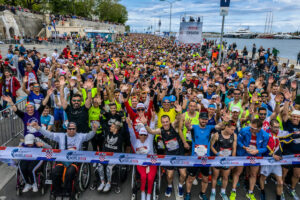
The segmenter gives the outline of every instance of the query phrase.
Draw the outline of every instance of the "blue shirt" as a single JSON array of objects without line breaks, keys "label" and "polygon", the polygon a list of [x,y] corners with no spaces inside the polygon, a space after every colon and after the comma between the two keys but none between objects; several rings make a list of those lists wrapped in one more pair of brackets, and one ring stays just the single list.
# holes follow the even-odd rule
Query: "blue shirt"
[{"label": "blue shirt", "polygon": [[193,126],[194,135],[192,143],[192,155],[194,155],[195,147],[197,148],[198,145],[202,145],[206,147],[207,151],[207,154],[205,155],[209,156],[210,154],[210,136],[211,130],[215,128],[215,125],[206,125],[206,127],[201,129],[199,125],[193,125],[192,128]]},{"label": "blue shirt", "polygon": [[41,116],[41,117],[40,119],[42,128],[46,128],[44,129],[47,130],[48,126],[53,125],[54,125],[54,117],[52,115],[48,114],[47,116]]},{"label": "blue shirt", "polygon": [[29,102],[33,102],[35,104],[35,108],[38,109],[42,102],[44,98],[44,95],[40,93],[39,95],[36,95],[32,90],[28,96],[28,100]]}]

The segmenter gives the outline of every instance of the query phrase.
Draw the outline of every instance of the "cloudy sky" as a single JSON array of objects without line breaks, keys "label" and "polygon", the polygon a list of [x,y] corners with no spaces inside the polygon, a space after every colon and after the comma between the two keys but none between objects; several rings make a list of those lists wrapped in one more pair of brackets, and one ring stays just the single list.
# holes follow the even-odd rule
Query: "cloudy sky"
[{"label": "cloudy sky", "polygon": [[[249,26],[250,30],[254,32],[264,32],[266,17],[268,12],[273,11],[273,24],[272,28],[273,32],[293,32],[299,30],[300,32],[300,0],[231,0],[229,14],[226,18],[225,23],[225,31],[234,31],[240,28],[245,28]],[[131,31],[136,31],[141,32],[151,25],[158,30],[158,22],[161,18],[161,31],[169,31],[169,24],[170,4],[159,0],[121,0],[121,4],[126,5],[128,12],[128,20],[127,24],[131,26]],[[189,15],[203,16],[204,21],[203,30],[204,32],[212,31],[219,32],[221,28],[221,23],[222,19],[219,14],[220,0],[181,0],[173,3],[172,16],[172,31],[179,31],[180,16]],[[176,0],[168,0],[172,2]]]}]

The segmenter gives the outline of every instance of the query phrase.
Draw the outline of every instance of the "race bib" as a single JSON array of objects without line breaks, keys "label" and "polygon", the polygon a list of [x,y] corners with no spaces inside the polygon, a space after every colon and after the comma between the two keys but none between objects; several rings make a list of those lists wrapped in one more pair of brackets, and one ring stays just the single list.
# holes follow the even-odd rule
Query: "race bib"
[{"label": "race bib", "polygon": [[192,138],[191,131],[187,131],[186,136],[186,141],[192,141]]},{"label": "race bib", "polygon": [[178,149],[179,148],[179,144],[177,140],[177,138],[174,138],[165,142],[166,143],[166,147],[168,150],[169,151],[173,151]]},{"label": "race bib", "polygon": [[231,156],[232,152],[232,148],[220,148],[220,150],[219,154],[223,156]]},{"label": "race bib", "polygon": [[164,144],[162,140],[159,140],[157,144],[158,145],[158,149],[164,149]]},{"label": "race bib", "polygon": [[195,145],[195,147],[194,151],[197,155],[198,156],[203,156],[207,155],[207,145]]}]

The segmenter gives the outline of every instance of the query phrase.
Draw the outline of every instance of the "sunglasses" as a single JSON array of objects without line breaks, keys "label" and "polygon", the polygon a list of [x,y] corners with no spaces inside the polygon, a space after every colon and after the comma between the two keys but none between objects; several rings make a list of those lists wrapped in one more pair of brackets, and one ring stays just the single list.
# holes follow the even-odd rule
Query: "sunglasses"
[{"label": "sunglasses", "polygon": [[32,86],[35,88],[40,88],[40,86]]},{"label": "sunglasses", "polygon": [[268,114],[264,113],[259,113],[259,115],[266,116]]},{"label": "sunglasses", "polygon": [[68,130],[76,130],[76,128],[68,128]]},{"label": "sunglasses", "polygon": [[234,95],[240,95],[240,93],[234,93]]},{"label": "sunglasses", "polygon": [[145,111],[145,109],[137,109],[138,113],[140,111]]},{"label": "sunglasses", "polygon": [[74,102],[80,102],[82,100],[71,100]]},{"label": "sunglasses", "polygon": [[148,136],[144,134],[140,134],[142,135],[138,135],[141,136]]}]

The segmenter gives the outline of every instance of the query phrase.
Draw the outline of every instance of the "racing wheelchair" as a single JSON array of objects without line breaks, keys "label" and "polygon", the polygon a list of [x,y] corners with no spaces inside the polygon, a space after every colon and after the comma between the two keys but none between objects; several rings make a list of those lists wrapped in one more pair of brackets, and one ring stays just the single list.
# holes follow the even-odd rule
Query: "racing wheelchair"
[{"label": "racing wheelchair", "polygon": [[[37,185],[39,190],[43,196],[45,194],[47,187],[46,181],[50,178],[50,174],[52,166],[52,164],[51,162],[47,162],[45,161],[42,165],[36,172]],[[22,176],[21,175],[20,170],[18,167],[16,174],[17,181],[16,182],[16,195],[19,196],[23,194],[23,192],[22,191],[25,185],[25,182]]]},{"label": "racing wheelchair", "polygon": [[[127,178],[128,166],[124,165],[116,165],[115,167],[114,165],[112,172],[112,176],[111,185],[115,193],[117,194],[121,192],[121,184],[124,183]],[[97,166],[95,166],[94,173],[95,174],[95,178],[93,184],[90,188],[92,190],[98,189],[97,188],[98,186],[100,182],[101,182],[99,177],[99,173],[97,169]],[[106,174],[105,175],[106,177]]]},{"label": "racing wheelchair", "polygon": [[[132,191],[131,200],[138,200],[138,192],[140,189],[141,180],[140,179],[140,175],[137,171],[136,166],[133,166],[132,169],[131,183],[131,187]],[[154,178],[152,193],[151,199],[154,200],[158,200],[159,198],[160,191],[161,185],[161,167],[159,166],[157,166],[157,170],[155,180]],[[148,186],[148,182],[146,185],[146,189]]]},{"label": "racing wheelchair", "polygon": [[[51,175],[49,179],[48,181],[47,179],[47,184],[51,184],[50,200],[56,200],[57,198],[62,199],[65,197],[69,198],[71,200],[75,200],[79,199],[79,197],[80,193],[84,192],[88,187],[91,179],[91,168],[89,163],[76,163],[78,170],[76,173],[75,179],[73,180],[72,185],[72,190],[70,191],[64,191],[66,190],[58,191],[54,191],[53,188],[53,183],[51,179],[54,167],[58,164],[54,164],[52,169],[51,171]],[[62,185],[59,187],[63,188]]]}]

